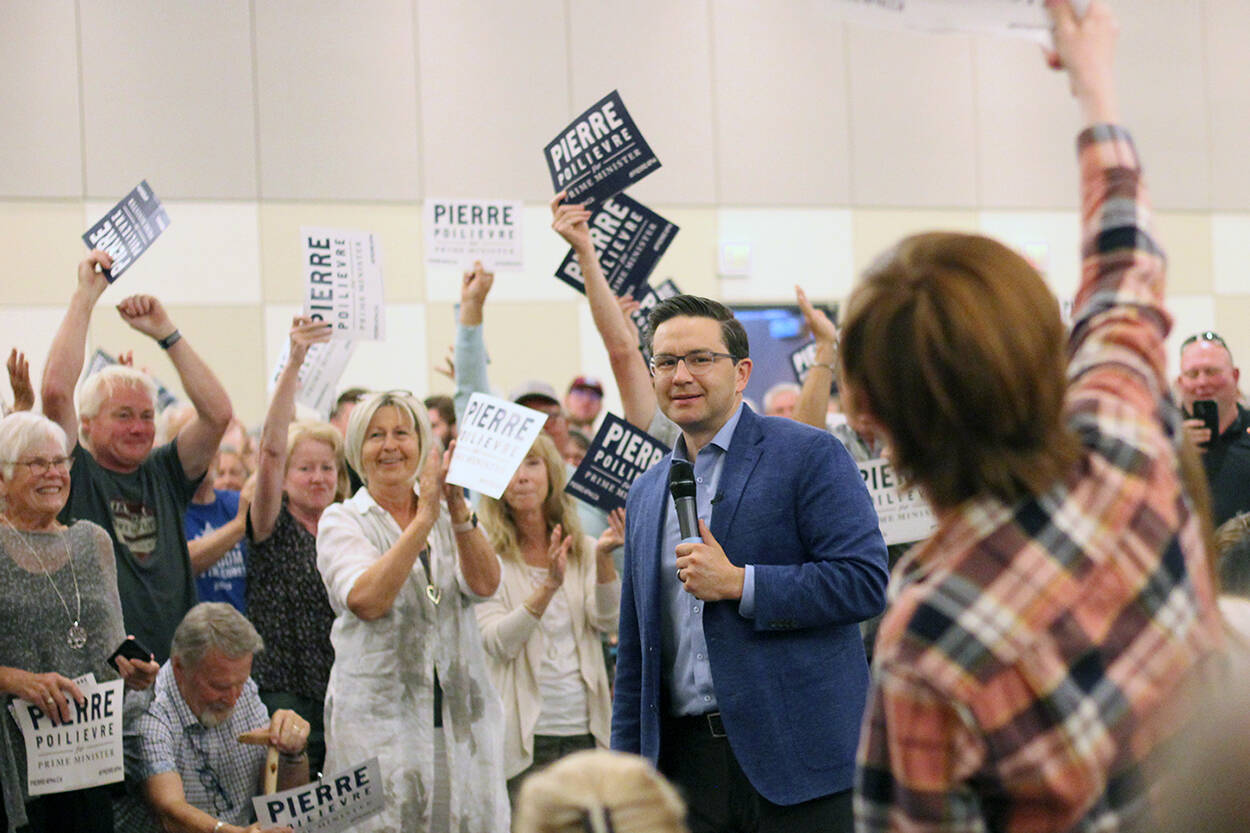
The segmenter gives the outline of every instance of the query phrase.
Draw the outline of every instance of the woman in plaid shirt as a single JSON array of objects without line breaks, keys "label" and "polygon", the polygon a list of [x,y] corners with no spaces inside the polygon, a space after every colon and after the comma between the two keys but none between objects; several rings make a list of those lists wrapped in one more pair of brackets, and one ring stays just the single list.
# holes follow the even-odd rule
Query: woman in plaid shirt
[{"label": "woman in plaid shirt", "polygon": [[1151,235],[1148,204],[1134,145],[1118,123],[1112,74],[1116,23],[1099,0],[1079,19],[1066,0],[1047,0],[1055,25],[1054,68],[1065,68],[1088,125],[1078,139],[1083,205],[1083,273],[1070,340],[1065,338],[1057,302],[1027,261],[994,241],[971,235],[933,233],[907,238],[872,268],[849,301],[840,351],[851,408],[889,440],[895,467],[924,490],[940,515],[940,527],[895,568],[891,603],[877,640],[873,682],[859,752],[855,813],[860,831],[1134,831],[1149,823],[1151,786],[1165,743],[1191,708],[1194,672],[1221,642],[1199,513],[1180,476],[1181,419],[1169,398],[1163,344],[1171,319],[1163,308],[1164,258]]}]

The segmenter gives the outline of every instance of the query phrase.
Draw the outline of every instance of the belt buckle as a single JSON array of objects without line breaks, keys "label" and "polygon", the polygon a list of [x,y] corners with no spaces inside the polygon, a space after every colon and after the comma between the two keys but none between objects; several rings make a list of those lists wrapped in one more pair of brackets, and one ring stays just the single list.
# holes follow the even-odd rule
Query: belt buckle
[{"label": "belt buckle", "polygon": [[720,711],[708,713],[705,715],[710,733],[713,738],[726,738],[727,736]]}]

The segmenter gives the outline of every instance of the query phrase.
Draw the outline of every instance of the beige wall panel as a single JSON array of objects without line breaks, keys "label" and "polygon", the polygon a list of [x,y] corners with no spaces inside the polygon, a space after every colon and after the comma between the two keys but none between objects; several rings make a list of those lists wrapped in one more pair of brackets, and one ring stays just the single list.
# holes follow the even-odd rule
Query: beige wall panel
[{"label": "beige wall panel", "polygon": [[[115,304],[127,296],[140,293],[156,295],[167,305],[192,304],[217,305],[260,303],[261,297],[258,208],[254,202],[198,202],[164,201],[171,225],[153,244],[104,294],[100,303]],[[112,207],[108,203],[89,201],[84,206],[84,229]]]},{"label": "beige wall panel", "polygon": [[67,303],[76,284],[76,265],[88,252],[79,235],[84,231],[82,202],[76,201],[41,201],[0,201],[0,251],[4,252],[7,265],[0,274],[0,301],[3,305]]},{"label": "beige wall panel", "polygon": [[659,284],[670,277],[683,292],[716,298],[720,290],[717,275],[717,211],[713,208],[679,208],[668,206],[656,206],[656,211],[679,227],[679,231],[650,278],[651,284]]},{"label": "beige wall panel", "polygon": [[851,212],[847,210],[779,208],[770,209],[722,208],[719,212],[719,245],[746,245],[750,247],[750,273],[748,277],[721,278],[719,298],[727,302],[761,303],[766,302],[795,303],[795,284],[800,284],[811,297],[822,299],[841,297],[851,286],[853,278]]},{"label": "beige wall panel", "polygon": [[1211,120],[1212,209],[1218,211],[1250,211],[1250,166],[1247,162],[1247,139],[1250,135],[1250,53],[1246,46],[1250,33],[1250,4],[1242,0],[1206,0],[1205,51]]},{"label": "beige wall panel", "polygon": [[455,382],[440,373],[434,371],[434,367],[445,367],[444,359],[448,354],[448,348],[454,345],[456,329],[455,306],[450,303],[427,303],[425,307],[426,319],[425,323],[428,365],[430,364],[428,394],[440,394],[453,395]]},{"label": "beige wall panel", "polygon": [[86,195],[116,202],[144,177],[161,199],[253,198],[257,197],[252,62],[248,0],[224,0],[212,3],[165,3],[156,5],[138,0],[81,0],[81,28],[86,40],[82,67],[85,107]]},{"label": "beige wall panel", "polygon": [[[222,306],[171,306],[167,311],[184,336],[215,373],[229,395],[236,415],[250,426],[258,422],[265,409],[264,379],[269,367],[263,366],[264,333],[262,327],[262,309],[259,305]],[[126,350],[133,350],[135,367],[148,370],[177,396],[185,399],[185,394],[176,371],[165,352],[151,339],[133,330],[116,315],[97,314],[92,321],[88,346],[91,351],[100,348],[113,355]]]},{"label": "beige wall panel", "polygon": [[1250,320],[1250,291],[1239,296],[1218,298],[1215,310],[1215,330],[1225,338],[1235,362],[1242,369],[1241,386],[1244,391],[1250,386],[1250,381],[1247,377],[1247,368],[1250,368],[1250,332],[1245,323]]},{"label": "beige wall panel", "polygon": [[[1170,293],[1187,294],[1211,293],[1213,283],[1213,235],[1211,218],[1208,214],[1169,213],[1163,212],[1155,216],[1157,238],[1168,256],[1167,286]],[[1246,288],[1250,292],[1250,280],[1246,281]]]},{"label": "beige wall panel", "polygon": [[408,0],[366,0],[352,3],[330,0],[300,3],[297,7],[284,0],[257,0],[255,11],[261,192],[264,197],[281,199],[390,200],[419,200],[416,62],[414,43],[413,4]]},{"label": "beige wall panel", "polygon": [[[490,295],[490,304],[502,301],[533,301],[574,302],[580,295],[553,275],[570,248],[551,228],[551,213],[548,205],[530,203],[523,208],[522,229],[524,268],[518,271],[498,271]],[[455,266],[429,265],[425,269],[428,300],[447,303],[459,303],[463,270]]]},{"label": "beige wall panel", "polygon": [[[706,204],[715,202],[713,122],[711,92],[711,51],[707,0],[674,3],[669,0],[639,0],[627,6],[595,0],[570,3],[569,37],[573,112],[579,113],[613,89],[618,89],[627,108],[663,166],[630,190],[630,195],[647,204],[655,202]],[[552,125],[548,141],[562,125]]]},{"label": "beige wall panel", "polygon": [[[30,367],[30,375],[39,407],[38,400],[41,380],[48,352],[54,335],[64,317],[66,308],[62,306],[21,306],[6,304],[0,305],[0,330],[4,335],[0,343],[0,360],[7,362],[11,349],[16,348],[25,354]],[[6,405],[12,406],[13,400],[7,372],[0,372],[0,394]]]},{"label": "beige wall panel", "polygon": [[1042,273],[1051,289],[1062,304],[1074,301],[1080,278],[1080,225],[1077,210],[1069,211],[985,211],[980,214],[981,232],[1002,242],[1026,257]]},{"label": "beige wall panel", "polygon": [[844,205],[850,201],[850,168],[845,35],[835,3],[813,0],[779,3],[761,3],[748,0],[713,0],[714,67],[719,201],[727,204]]},{"label": "beige wall panel", "polygon": [[857,209],[852,212],[854,272],[856,280],[878,256],[905,236],[916,233],[935,230],[968,232],[975,233],[980,231],[977,212],[968,211]]},{"label": "beige wall panel", "polygon": [[1211,217],[1213,273],[1212,290],[1219,295],[1250,294],[1250,214],[1216,214]]},{"label": "beige wall panel", "polygon": [[301,302],[304,290],[299,228],[316,226],[372,231],[380,240],[385,288],[384,297],[389,302],[419,302],[425,298],[425,283],[422,262],[421,214],[419,206],[375,203],[318,203],[265,201],[259,206],[260,242],[264,298],[268,302]]},{"label": "beige wall panel", "polygon": [[45,0],[3,4],[4,25],[0,32],[0,159],[8,162],[0,167],[0,196],[72,197],[82,195],[82,164],[75,9],[72,0]]},{"label": "beige wall panel", "polygon": [[979,203],[986,208],[1073,209],[1078,205],[1078,169],[1076,163],[1075,138],[1082,125],[1077,105],[1070,94],[1066,79],[1047,68],[1036,46],[1026,40],[984,37],[974,40],[974,51],[977,97],[977,135]]},{"label": "beige wall panel", "polygon": [[[1122,120],[1132,131],[1148,175],[1152,198],[1157,210],[1209,210],[1211,199],[1210,110],[1207,104],[1202,12],[1194,0],[1135,0],[1131,5],[1120,3],[1120,31],[1117,64]],[[1242,32],[1242,42],[1250,32]]]},{"label": "beige wall panel", "polygon": [[513,388],[528,379],[543,379],[558,387],[565,385],[580,372],[581,350],[579,327],[578,302],[573,299],[560,303],[501,303],[488,310],[485,335],[490,364],[488,370],[490,381],[497,395],[504,396]]},{"label": "beige wall panel", "polygon": [[565,4],[562,0],[532,0],[520,4],[503,0],[468,0],[453,3],[442,0],[417,0],[418,18],[423,180],[425,193],[440,197],[500,198],[548,201],[552,193],[542,148],[570,120]]},{"label": "beige wall panel", "polygon": [[1212,329],[1219,330],[1219,325],[1214,298],[1210,295],[1169,295],[1166,299],[1167,308],[1173,318],[1173,327],[1167,339],[1165,349],[1168,366],[1168,380],[1174,380],[1179,373],[1179,354],[1180,346],[1184,339],[1195,333]]},{"label": "beige wall panel", "polygon": [[977,198],[976,175],[976,140],[971,38],[881,29],[847,24],[850,66],[851,198],[855,206],[906,207],[975,207]]}]

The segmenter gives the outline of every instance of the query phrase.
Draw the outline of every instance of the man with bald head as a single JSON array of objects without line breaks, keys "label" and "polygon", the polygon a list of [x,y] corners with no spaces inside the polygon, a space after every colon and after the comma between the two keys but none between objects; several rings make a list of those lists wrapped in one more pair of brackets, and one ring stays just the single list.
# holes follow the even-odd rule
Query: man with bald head
[{"label": "man with bald head", "polygon": [[[1178,384],[1186,417],[1186,428],[1202,453],[1202,459],[1212,494],[1214,522],[1217,526],[1240,512],[1250,510],[1250,419],[1250,412],[1239,404],[1239,371],[1224,340],[1214,332],[1206,331],[1189,337],[1182,343]],[[1194,401],[1213,400],[1218,407],[1218,429],[1214,438],[1201,420],[1193,419]]]}]

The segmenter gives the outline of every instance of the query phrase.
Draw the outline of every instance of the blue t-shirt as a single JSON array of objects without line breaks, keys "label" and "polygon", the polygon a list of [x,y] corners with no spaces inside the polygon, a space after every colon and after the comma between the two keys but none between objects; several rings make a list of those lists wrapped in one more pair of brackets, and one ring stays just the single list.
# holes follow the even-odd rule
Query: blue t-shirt
[{"label": "blue t-shirt", "polygon": [[[204,572],[195,577],[200,602],[226,602],[245,614],[246,565],[247,551],[245,537]],[[186,539],[190,541],[222,527],[234,519],[238,511],[239,495],[238,491],[214,490],[215,499],[209,504],[188,503],[185,517]]]}]

